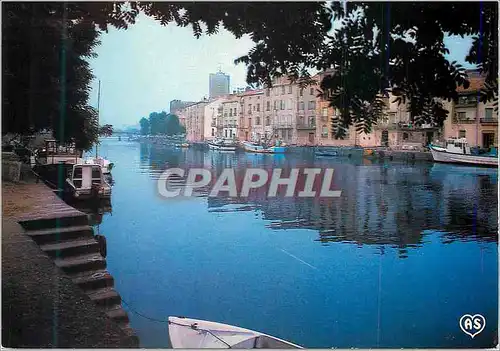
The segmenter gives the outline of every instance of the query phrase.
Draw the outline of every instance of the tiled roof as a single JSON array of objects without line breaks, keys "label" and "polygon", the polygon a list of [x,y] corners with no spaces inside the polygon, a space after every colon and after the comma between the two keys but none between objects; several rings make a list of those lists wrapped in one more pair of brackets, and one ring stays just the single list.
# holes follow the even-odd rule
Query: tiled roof
[{"label": "tiled roof", "polygon": [[468,79],[470,84],[468,88],[466,89],[462,86],[457,87],[457,92],[462,93],[472,92],[476,92],[480,90],[483,87],[484,83],[484,78],[482,77],[469,77]]}]

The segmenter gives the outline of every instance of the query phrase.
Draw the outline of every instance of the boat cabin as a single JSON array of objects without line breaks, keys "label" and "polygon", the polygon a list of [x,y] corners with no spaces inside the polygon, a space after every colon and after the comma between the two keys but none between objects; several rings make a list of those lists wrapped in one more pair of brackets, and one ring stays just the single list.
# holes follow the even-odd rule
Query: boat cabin
[{"label": "boat cabin", "polygon": [[78,164],[73,166],[73,168],[66,182],[72,195],[76,198],[89,198],[93,197],[102,198],[109,198],[111,195],[111,186],[106,181],[103,174],[101,166],[93,164]]},{"label": "boat cabin", "polygon": [[446,140],[446,148],[447,152],[454,153],[470,155],[471,153],[470,146],[469,146],[466,138],[450,138]]}]

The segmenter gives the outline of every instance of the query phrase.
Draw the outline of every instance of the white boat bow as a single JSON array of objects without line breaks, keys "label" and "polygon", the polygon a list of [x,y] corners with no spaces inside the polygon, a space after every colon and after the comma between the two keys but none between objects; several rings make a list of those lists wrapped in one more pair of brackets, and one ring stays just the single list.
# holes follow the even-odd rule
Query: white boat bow
[{"label": "white boat bow", "polygon": [[173,348],[182,348],[187,349],[194,348],[198,349],[202,348],[219,349],[235,348],[238,349],[287,349],[291,348],[296,349],[302,349],[302,347],[280,339],[258,332],[238,327],[220,323],[180,317],[169,317],[168,319],[170,340]]}]

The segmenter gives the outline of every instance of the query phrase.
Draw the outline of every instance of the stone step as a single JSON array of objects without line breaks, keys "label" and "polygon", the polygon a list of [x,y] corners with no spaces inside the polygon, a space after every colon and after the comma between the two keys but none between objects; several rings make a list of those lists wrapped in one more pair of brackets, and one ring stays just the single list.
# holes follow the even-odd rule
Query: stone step
[{"label": "stone step", "polygon": [[104,270],[96,270],[94,271],[87,271],[74,274],[70,275],[70,277],[74,283],[78,285],[83,291],[95,290],[107,287],[114,287],[114,279],[108,271]]},{"label": "stone step", "polygon": [[129,322],[121,322],[117,321],[117,323],[126,335],[135,340],[138,345],[139,341],[139,340],[135,333],[135,332],[130,325]]},{"label": "stone step", "polygon": [[53,257],[67,257],[85,254],[99,253],[99,244],[93,237],[88,239],[70,240],[64,242],[45,244],[39,247],[50,256]]},{"label": "stone step", "polygon": [[129,319],[127,311],[125,311],[121,305],[115,305],[106,309],[106,312],[107,316],[111,318],[117,322],[128,323]]},{"label": "stone step", "polygon": [[69,274],[87,271],[91,270],[106,269],[106,259],[99,253],[94,254],[89,254],[55,259],[55,264],[62,269],[65,273]]},{"label": "stone step", "polygon": [[100,306],[104,307],[108,307],[116,305],[121,304],[121,297],[115,289],[111,287],[105,287],[107,288],[96,289],[98,290],[87,291],[87,294],[93,302]]},{"label": "stone step", "polygon": [[[53,228],[58,228],[74,226],[80,226],[88,224],[88,219],[87,215],[82,213],[76,214],[77,211],[73,209],[64,209],[66,210],[57,211],[57,213],[51,213],[51,217],[45,219],[46,213],[43,213],[39,213],[26,218],[22,218],[19,222],[26,230],[37,230]],[[48,209],[47,213],[50,212]]]},{"label": "stone step", "polygon": [[30,236],[37,244],[41,245],[45,244],[54,243],[64,242],[70,240],[88,238],[93,238],[93,228],[88,225],[80,225],[78,226],[64,227],[33,230],[29,230],[25,233]]}]

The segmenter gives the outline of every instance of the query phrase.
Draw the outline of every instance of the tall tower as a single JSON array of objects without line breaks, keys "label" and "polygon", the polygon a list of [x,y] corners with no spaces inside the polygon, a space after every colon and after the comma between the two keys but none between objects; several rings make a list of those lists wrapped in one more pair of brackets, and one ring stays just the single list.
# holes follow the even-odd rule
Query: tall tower
[{"label": "tall tower", "polygon": [[216,73],[211,73],[209,76],[209,97],[210,99],[218,97],[224,95],[229,94],[230,76],[222,72],[219,67],[219,71]]}]

